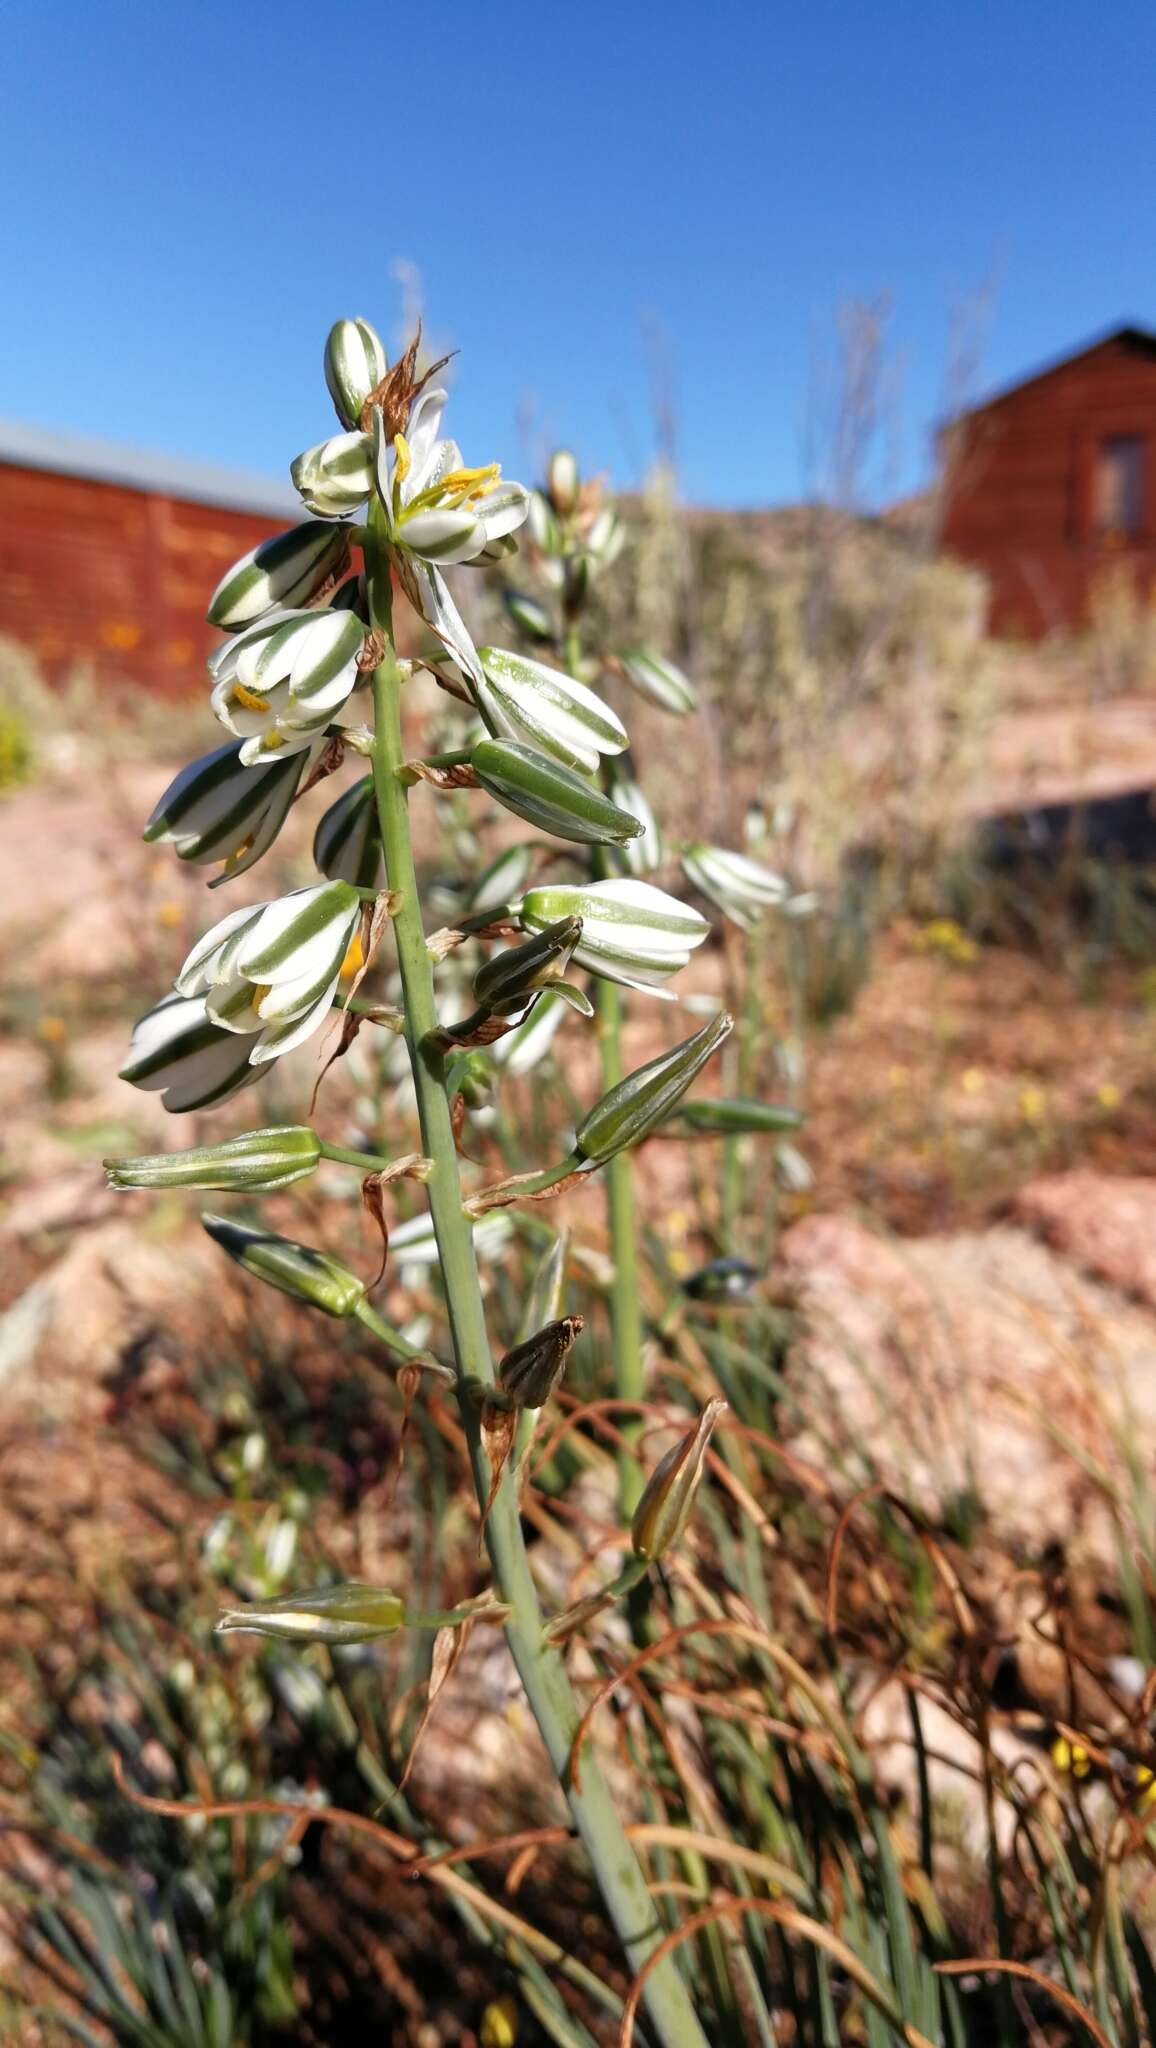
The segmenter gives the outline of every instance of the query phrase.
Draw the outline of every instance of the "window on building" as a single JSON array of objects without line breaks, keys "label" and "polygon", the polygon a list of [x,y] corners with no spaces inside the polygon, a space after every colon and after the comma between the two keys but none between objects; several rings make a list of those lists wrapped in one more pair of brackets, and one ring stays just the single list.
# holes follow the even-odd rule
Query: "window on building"
[{"label": "window on building", "polygon": [[1135,536],[1140,532],[1143,521],[1144,444],[1140,435],[1112,435],[1101,440],[1097,454],[1094,501],[1096,530],[1103,536],[1119,538]]}]

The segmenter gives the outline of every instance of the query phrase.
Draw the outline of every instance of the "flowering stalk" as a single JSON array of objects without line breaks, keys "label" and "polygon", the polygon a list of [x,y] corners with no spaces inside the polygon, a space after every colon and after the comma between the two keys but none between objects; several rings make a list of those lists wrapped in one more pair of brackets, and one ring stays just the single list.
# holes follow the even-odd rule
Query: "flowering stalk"
[{"label": "flowering stalk", "polygon": [[[371,627],[385,635],[386,651],[373,676],[376,733],[373,772],[381,840],[390,887],[402,897],[393,922],[404,996],[406,1030],[425,1154],[434,1163],[427,1183],[459,1379],[496,1387],[469,1217],[464,1210],[435,1001],[432,968],[422,921],[409,822],[400,716],[401,683],[392,637],[392,582],[385,522],[373,507],[365,549]],[[505,1628],[516,1665],[553,1767],[566,1788],[573,1819],[588,1852],[603,1896],[633,1968],[640,1968],[662,1938],[646,1882],[605,1781],[592,1766],[584,1767],[580,1790],[568,1781],[570,1752],[580,1718],[558,1648],[547,1642],[521,1530],[516,1488],[508,1475],[499,1486],[484,1523],[497,1598],[511,1610]],[[706,2048],[705,2038],[672,1958],[652,1969],[646,1985],[647,2007],[663,2048]],[[492,1488],[478,1405],[466,1398],[461,1405],[479,1503],[485,1506]]]}]

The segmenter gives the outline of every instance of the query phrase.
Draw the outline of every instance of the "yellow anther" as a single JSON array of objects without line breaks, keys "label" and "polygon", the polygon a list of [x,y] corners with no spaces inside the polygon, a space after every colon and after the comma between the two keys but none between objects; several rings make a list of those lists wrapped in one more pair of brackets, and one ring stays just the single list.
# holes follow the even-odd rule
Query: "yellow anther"
[{"label": "yellow anther", "polygon": [[399,431],[393,436],[393,442],[396,458],[396,480],[400,482],[405,480],[409,473],[412,465],[411,452],[407,441],[403,433]]},{"label": "yellow anther", "polygon": [[244,708],[264,713],[269,710],[269,703],[267,699],[240,682],[235,682],[232,691],[233,701]]},{"label": "yellow anther", "polygon": [[365,963],[364,954],[360,935],[355,933],[348,946],[340,971],[341,979],[349,979],[358,973]]},{"label": "yellow anther", "polygon": [[501,473],[500,464],[493,463],[480,467],[462,469],[449,472],[440,480],[439,488],[442,493],[452,493],[463,492],[470,496],[481,495],[494,487],[499,480]]},{"label": "yellow anther", "polygon": [[285,735],[275,729],[262,737],[262,747],[269,751],[275,751],[285,744]]}]

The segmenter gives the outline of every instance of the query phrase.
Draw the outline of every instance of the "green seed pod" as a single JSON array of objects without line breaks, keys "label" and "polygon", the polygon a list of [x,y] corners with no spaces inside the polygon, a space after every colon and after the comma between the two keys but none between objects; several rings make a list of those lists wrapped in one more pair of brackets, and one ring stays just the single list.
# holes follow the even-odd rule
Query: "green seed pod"
[{"label": "green seed pod", "polygon": [[775,1133],[799,1129],[803,1120],[800,1112],[786,1106],[767,1104],[748,1098],[712,1098],[683,1101],[666,1121],[666,1128],[678,1127],[697,1134],[722,1136]]},{"label": "green seed pod", "polygon": [[493,956],[482,966],[474,977],[473,988],[478,1004],[499,1016],[516,1014],[524,1010],[530,997],[562,976],[581,934],[581,919],[573,916],[558,921],[524,943]]},{"label": "green seed pod", "polygon": [[508,616],[528,638],[543,645],[554,644],[555,634],[549,611],[536,598],[514,589],[505,589],[502,593],[502,601]]},{"label": "green seed pod", "polygon": [[395,1632],[406,1624],[405,1602],[392,1591],[357,1582],[347,1583],[223,1610],[216,1625],[216,1633],[249,1633],[285,1641],[339,1645],[358,1644]]},{"label": "green seed pod", "polygon": [[208,1233],[244,1269],[285,1293],[340,1319],[355,1314],[365,1295],[365,1285],[332,1255],[261,1230],[254,1229],[206,1212],[200,1220]]},{"label": "green seed pod", "polygon": [[693,1036],[644,1065],[610,1090],[587,1115],[577,1130],[575,1142],[577,1152],[592,1164],[601,1164],[625,1148],[640,1142],[663,1122],[705,1064],[733,1028],[733,1018],[724,1011]]},{"label": "green seed pod", "polygon": [[580,1315],[572,1315],[553,1321],[507,1352],[500,1362],[497,1375],[499,1388],[515,1408],[537,1409],[544,1405],[563,1373],[568,1352],[583,1328],[585,1319]]},{"label": "green seed pod", "polygon": [[274,606],[297,606],[305,603],[331,575],[339,573],[348,559],[348,528],[326,521],[308,521],[266,540],[237,561],[220,581],[209,602],[207,621],[231,632],[249,625]]},{"label": "green seed pod", "polygon": [[386,887],[386,875],[372,777],[367,777],[353,785],[323,814],[316,829],[312,850],[314,863],[322,874],[330,879],[346,881],[355,887],[380,890]]},{"label": "green seed pod", "polygon": [[638,836],[643,829],[638,820],[618,808],[587,780],[526,744],[488,739],[477,742],[469,759],[480,784],[495,799],[536,828],[575,843],[623,843]]},{"label": "green seed pod", "polygon": [[568,517],[577,506],[579,478],[577,460],[569,449],[558,449],[551,455],[547,468],[547,493],[554,510],[563,518]]},{"label": "green seed pod", "polygon": [[359,427],[361,411],[370,393],[385,378],[388,368],[386,351],[374,328],[365,319],[345,319],[337,321],[331,329],[325,347],[324,362],[325,380],[339,420],[344,427],[352,429]]},{"label": "green seed pod", "polygon": [[279,1189],[312,1174],[321,1156],[320,1140],[309,1127],[285,1126],[251,1131],[214,1145],[158,1155],[103,1161],[110,1186],[120,1190],[174,1188],[259,1192]]},{"label": "green seed pod", "polygon": [[710,1400],[696,1424],[656,1465],[637,1504],[630,1528],[634,1554],[651,1564],[666,1555],[682,1536],[691,1514],[710,1438],[729,1405],[722,1399]]},{"label": "green seed pod", "polygon": [[688,715],[697,709],[697,698],[690,682],[676,665],[650,649],[632,648],[617,653],[616,662],[629,684],[641,695],[659,708],[678,716]]}]

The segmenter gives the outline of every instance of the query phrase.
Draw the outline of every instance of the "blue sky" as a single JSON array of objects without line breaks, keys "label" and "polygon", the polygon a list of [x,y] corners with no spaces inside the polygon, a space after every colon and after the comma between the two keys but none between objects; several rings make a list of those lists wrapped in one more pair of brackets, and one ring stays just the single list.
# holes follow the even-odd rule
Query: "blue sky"
[{"label": "blue sky", "polygon": [[498,456],[517,474],[551,436],[629,485],[652,452],[655,381],[673,394],[683,494],[693,501],[758,505],[800,495],[808,387],[841,300],[890,293],[905,434],[895,486],[914,478],[942,392],[950,308],[995,279],[983,378],[1000,383],[1123,317],[1156,323],[1156,12],[1148,3],[1020,0],[814,0],[814,4],[560,4],[417,7],[282,4],[158,6],[137,0],[12,0],[0,54],[0,256],[7,308],[0,326],[0,414],[279,474],[293,453],[331,429],[318,360],[330,319],[360,311],[392,335],[402,307],[397,265],[416,267],[432,336],[459,349],[452,422],[468,461]]}]

